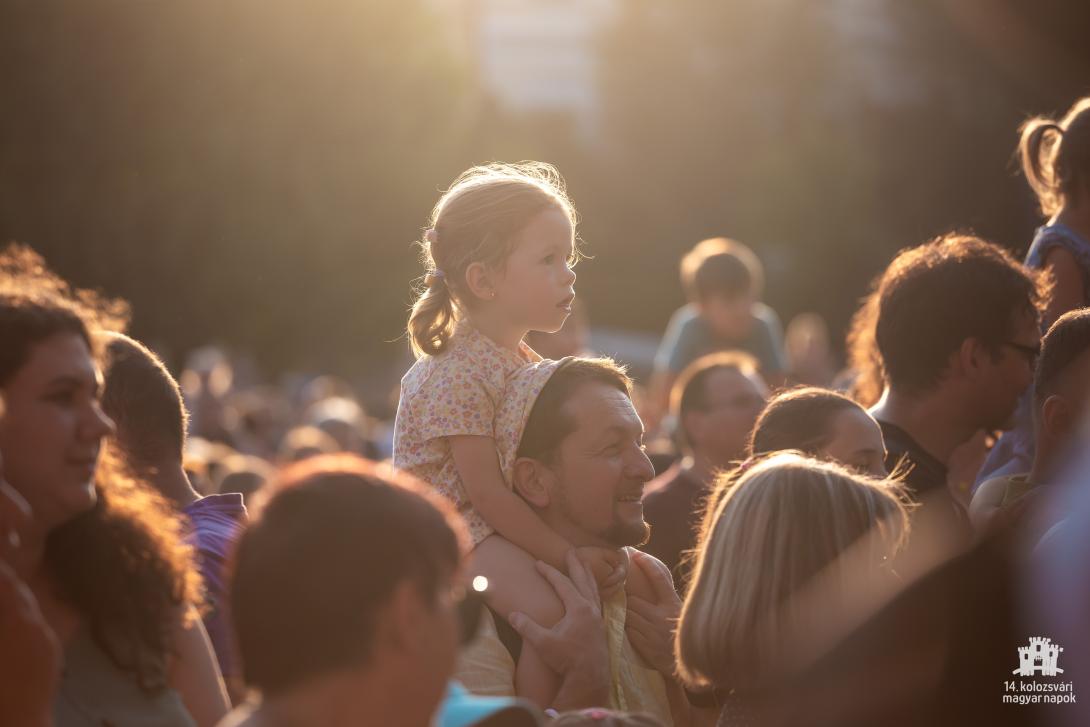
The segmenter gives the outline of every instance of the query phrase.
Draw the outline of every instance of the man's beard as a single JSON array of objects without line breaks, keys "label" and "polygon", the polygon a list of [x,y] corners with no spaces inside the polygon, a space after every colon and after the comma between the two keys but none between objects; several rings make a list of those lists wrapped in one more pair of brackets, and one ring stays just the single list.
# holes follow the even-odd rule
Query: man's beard
[{"label": "man's beard", "polygon": [[604,531],[594,532],[584,527],[581,519],[571,506],[566,494],[565,489],[562,485],[557,491],[559,508],[566,519],[583,529],[589,534],[604,542],[617,547],[634,546],[640,546],[646,543],[650,539],[651,528],[649,524],[641,518],[639,522],[624,522],[618,516],[616,510],[617,504],[614,502],[613,521]]}]

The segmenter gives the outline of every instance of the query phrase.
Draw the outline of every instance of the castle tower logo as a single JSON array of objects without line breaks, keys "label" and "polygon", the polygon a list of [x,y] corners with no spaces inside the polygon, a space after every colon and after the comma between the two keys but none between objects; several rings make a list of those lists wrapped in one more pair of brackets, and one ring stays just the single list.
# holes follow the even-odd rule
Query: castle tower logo
[{"label": "castle tower logo", "polygon": [[1051,638],[1037,637],[1030,637],[1028,646],[1019,647],[1019,667],[1012,672],[1016,675],[1025,676],[1041,675],[1046,676],[1056,676],[1064,672],[1058,665],[1059,655],[1063,648],[1051,642]]}]

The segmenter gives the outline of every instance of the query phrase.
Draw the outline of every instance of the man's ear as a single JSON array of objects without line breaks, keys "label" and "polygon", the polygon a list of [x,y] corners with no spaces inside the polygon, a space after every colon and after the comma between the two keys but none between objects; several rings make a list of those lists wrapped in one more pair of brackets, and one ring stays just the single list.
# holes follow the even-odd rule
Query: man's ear
[{"label": "man's ear", "polygon": [[465,275],[466,286],[474,297],[483,300],[489,300],[495,297],[495,286],[494,273],[484,263],[474,262],[467,267]]},{"label": "man's ear", "polygon": [[531,505],[537,508],[545,508],[550,504],[551,496],[552,473],[544,464],[537,460],[527,457],[521,457],[514,463],[513,478],[513,487],[516,492]]},{"label": "man's ear", "polygon": [[977,338],[971,337],[962,341],[961,345],[951,358],[952,370],[958,372],[971,379],[977,379],[983,371],[986,364],[992,364],[994,353]]},{"label": "man's ear", "polygon": [[1071,432],[1073,428],[1079,425],[1078,417],[1073,416],[1074,411],[1069,402],[1060,395],[1054,394],[1047,397],[1041,408],[1040,414],[1042,430],[1054,437],[1064,437]]}]

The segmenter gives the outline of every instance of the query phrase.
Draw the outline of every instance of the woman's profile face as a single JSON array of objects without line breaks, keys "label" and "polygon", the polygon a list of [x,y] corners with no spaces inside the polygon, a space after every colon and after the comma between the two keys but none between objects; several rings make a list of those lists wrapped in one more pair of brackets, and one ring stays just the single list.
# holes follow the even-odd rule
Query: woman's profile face
[{"label": "woman's profile face", "polygon": [[832,436],[828,444],[818,452],[821,457],[835,461],[876,477],[883,478],[888,474],[884,462],[886,452],[881,430],[874,418],[861,408],[851,407],[837,412],[830,421]]},{"label": "woman's profile face", "polygon": [[100,376],[85,341],[78,334],[62,332],[32,344],[27,361],[9,380],[3,390],[6,412],[0,424],[0,454],[3,458],[5,479],[29,502],[35,519],[47,532],[93,506],[95,501],[94,479],[102,438],[112,431],[113,425],[99,407]]}]

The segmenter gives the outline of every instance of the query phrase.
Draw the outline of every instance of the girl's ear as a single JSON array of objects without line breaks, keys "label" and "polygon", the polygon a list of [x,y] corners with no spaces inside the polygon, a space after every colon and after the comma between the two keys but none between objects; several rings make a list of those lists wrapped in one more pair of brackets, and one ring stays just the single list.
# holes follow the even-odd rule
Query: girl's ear
[{"label": "girl's ear", "polygon": [[537,460],[531,458],[523,457],[515,461],[513,473],[513,490],[532,506],[540,509],[548,506],[551,498],[551,490],[552,474],[550,470]]},{"label": "girl's ear", "polygon": [[467,267],[465,275],[466,286],[473,296],[481,300],[492,300],[495,296],[494,282],[492,273],[485,264],[478,262],[474,262]]}]

